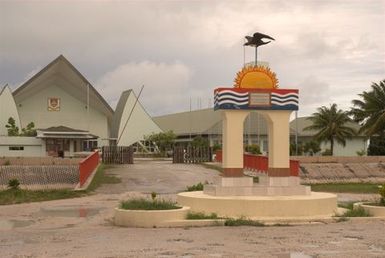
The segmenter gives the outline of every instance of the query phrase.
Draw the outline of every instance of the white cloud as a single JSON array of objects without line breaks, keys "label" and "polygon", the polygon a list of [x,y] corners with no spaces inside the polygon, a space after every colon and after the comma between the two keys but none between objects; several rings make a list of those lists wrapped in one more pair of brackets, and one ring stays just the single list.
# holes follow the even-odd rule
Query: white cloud
[{"label": "white cloud", "polygon": [[145,86],[141,96],[140,101],[151,115],[155,115],[163,113],[180,111],[180,107],[185,102],[189,81],[192,75],[192,71],[185,65],[179,62],[169,63],[158,63],[147,61],[137,63],[129,63],[120,65],[113,70],[106,73],[96,82],[96,87],[107,100],[115,107],[122,91],[133,89],[137,95],[142,85]]},{"label": "white cloud", "polygon": [[[0,1],[0,32],[2,39],[0,46],[0,80],[14,85],[38,65],[44,66],[62,53],[90,80],[98,82],[104,96],[114,105],[122,89],[135,88],[137,93],[142,83],[146,84],[142,99],[152,114],[181,111],[188,109],[190,95],[194,99],[202,98],[205,102],[212,97],[212,90],[217,86],[231,86],[233,77],[242,63],[243,57],[242,43],[245,35],[258,31],[275,37],[276,41],[261,49],[258,53],[261,60],[269,61],[272,69],[276,72],[282,87],[294,88],[301,87],[301,94],[312,100],[300,109],[307,113],[314,113],[314,107],[324,105],[326,101],[343,101],[346,94],[355,95],[368,88],[372,81],[378,82],[385,75],[385,37],[383,37],[384,1],[361,1],[353,0],[339,1],[295,0],[283,1],[122,1],[107,2],[59,1],[50,2]],[[174,89],[165,96],[176,96],[166,106],[162,96],[163,90]],[[247,49],[247,61],[253,60],[254,54],[252,49]],[[320,86],[326,93],[319,92],[321,98],[315,97],[314,91]],[[146,73],[154,72],[161,81],[156,81],[153,77],[147,78]],[[158,87],[150,85],[164,85]]]}]

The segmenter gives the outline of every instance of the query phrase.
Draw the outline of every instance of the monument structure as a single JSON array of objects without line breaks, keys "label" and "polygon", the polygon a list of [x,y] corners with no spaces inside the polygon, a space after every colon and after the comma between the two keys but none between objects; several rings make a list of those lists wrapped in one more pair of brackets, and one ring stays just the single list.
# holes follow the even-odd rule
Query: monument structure
[{"label": "monument structure", "polygon": [[[218,88],[214,90],[214,109],[218,112],[222,112],[223,119],[222,158],[223,176],[214,184],[205,186],[203,192],[182,193],[178,194],[178,202],[185,206],[190,206],[193,211],[206,212],[215,212],[219,215],[224,216],[268,217],[279,217],[332,216],[337,207],[335,195],[326,193],[315,193],[310,191],[310,187],[301,185],[299,176],[292,176],[290,172],[289,137],[289,120],[292,112],[298,110],[299,98],[299,89],[282,89],[278,87],[278,80],[274,72],[265,66],[258,65],[257,58],[257,47],[270,43],[262,39],[274,40],[274,38],[261,33],[256,33],[252,36],[246,36],[247,41],[244,45],[255,47],[256,57],[254,64],[243,67],[237,74],[233,88]],[[243,169],[244,152],[243,139],[243,131],[244,120],[251,112],[257,112],[264,117],[268,125],[268,170],[267,175],[259,177],[259,183],[254,183],[252,177],[244,176]]]}]

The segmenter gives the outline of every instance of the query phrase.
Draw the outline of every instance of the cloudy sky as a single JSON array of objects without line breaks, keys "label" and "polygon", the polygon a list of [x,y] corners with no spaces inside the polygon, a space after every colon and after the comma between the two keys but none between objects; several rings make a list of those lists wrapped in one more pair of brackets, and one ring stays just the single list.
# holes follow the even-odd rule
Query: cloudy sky
[{"label": "cloudy sky", "polygon": [[[209,107],[213,101],[213,89],[219,86],[232,86],[234,78],[244,61],[243,37],[258,31],[274,37],[276,41],[259,49],[260,60],[268,61],[272,70],[276,72],[281,88],[300,88],[300,116],[313,113],[317,107],[335,102],[343,109],[349,109],[351,100],[364,90],[368,90],[372,82],[378,82],[385,78],[385,0],[307,1],[94,1],[8,1],[0,0],[0,86],[8,83],[14,89],[62,53],[93,85],[114,108],[122,90],[134,89],[137,94],[142,84],[146,85],[140,100],[152,116],[189,110],[191,98],[193,109]],[[252,48],[246,50],[246,62],[253,61],[254,53]]]}]

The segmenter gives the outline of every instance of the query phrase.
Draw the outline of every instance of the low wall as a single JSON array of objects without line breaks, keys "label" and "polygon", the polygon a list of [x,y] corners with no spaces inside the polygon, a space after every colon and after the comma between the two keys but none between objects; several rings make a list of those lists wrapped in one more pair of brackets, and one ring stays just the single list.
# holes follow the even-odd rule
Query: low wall
[{"label": "low wall", "polygon": [[82,187],[86,182],[88,178],[97,167],[99,165],[100,159],[99,153],[100,152],[96,151],[94,153],[90,155],[86,158],[82,160],[79,164],[79,179],[80,187]]},{"label": "low wall", "polygon": [[0,166],[0,189],[6,189],[10,179],[18,179],[20,183],[20,187],[24,189],[47,189],[74,188],[79,181],[79,170],[78,163],[74,165],[68,165],[28,166],[13,165],[5,166]]},{"label": "low wall", "polygon": [[[244,169],[249,170],[256,171],[260,173],[267,173],[268,169],[268,157],[266,156],[256,155],[248,153],[244,153],[244,157],[243,161],[244,165]],[[290,176],[298,176],[299,174],[299,162],[298,160],[290,159]],[[216,154],[215,161],[218,162],[222,162],[222,151],[217,149]]]},{"label": "low wall", "polygon": [[291,156],[291,160],[292,159],[298,160],[301,163],[374,163],[385,162],[385,156]]}]

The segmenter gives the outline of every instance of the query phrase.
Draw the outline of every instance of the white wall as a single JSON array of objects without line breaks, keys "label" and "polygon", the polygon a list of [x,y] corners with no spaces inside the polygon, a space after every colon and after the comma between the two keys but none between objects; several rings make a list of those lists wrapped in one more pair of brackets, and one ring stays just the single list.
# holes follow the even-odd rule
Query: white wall
[{"label": "white wall", "polygon": [[[357,156],[357,151],[367,150],[366,141],[364,137],[356,137],[352,139],[346,139],[346,146],[344,147],[343,145],[339,144],[335,141],[334,144],[333,156]],[[321,147],[322,151],[325,151],[326,149],[330,149],[330,142],[326,142],[328,143],[321,143]]]},{"label": "white wall", "polygon": [[131,93],[128,98],[124,108],[120,122],[119,128],[119,132],[118,137],[122,135],[120,140],[118,144],[120,146],[128,146],[144,138],[144,136],[149,135],[153,133],[158,133],[162,131],[146,112],[139,102],[138,102],[126,127],[124,128],[125,124],[134,105],[136,98],[132,92]]},{"label": "white wall", "polygon": [[8,124],[8,121],[9,117],[13,117],[15,120],[16,124],[21,130],[20,125],[20,121],[19,116],[15,102],[12,94],[8,86],[4,86],[6,87],[2,89],[0,87],[0,136],[4,136],[8,135],[8,132],[6,127],[4,126]]},{"label": "white wall", "polygon": [[[34,122],[36,128],[44,129],[50,127],[63,125],[71,128],[89,131],[92,134],[99,136],[98,143],[100,147],[106,143],[102,142],[102,138],[108,138],[108,124],[107,117],[102,113],[91,107],[88,115],[86,106],[87,104],[68,94],[62,87],[55,85],[55,81],[52,81],[53,85],[47,87],[19,103],[17,103],[22,126],[26,126],[30,122]],[[60,98],[60,111],[48,111],[47,104],[49,97],[55,97]]]},{"label": "white wall", "polygon": [[[16,137],[0,136],[0,157],[33,157],[46,156],[45,149],[45,144],[43,140],[32,137]],[[10,146],[24,147],[24,150],[9,150]]]}]

